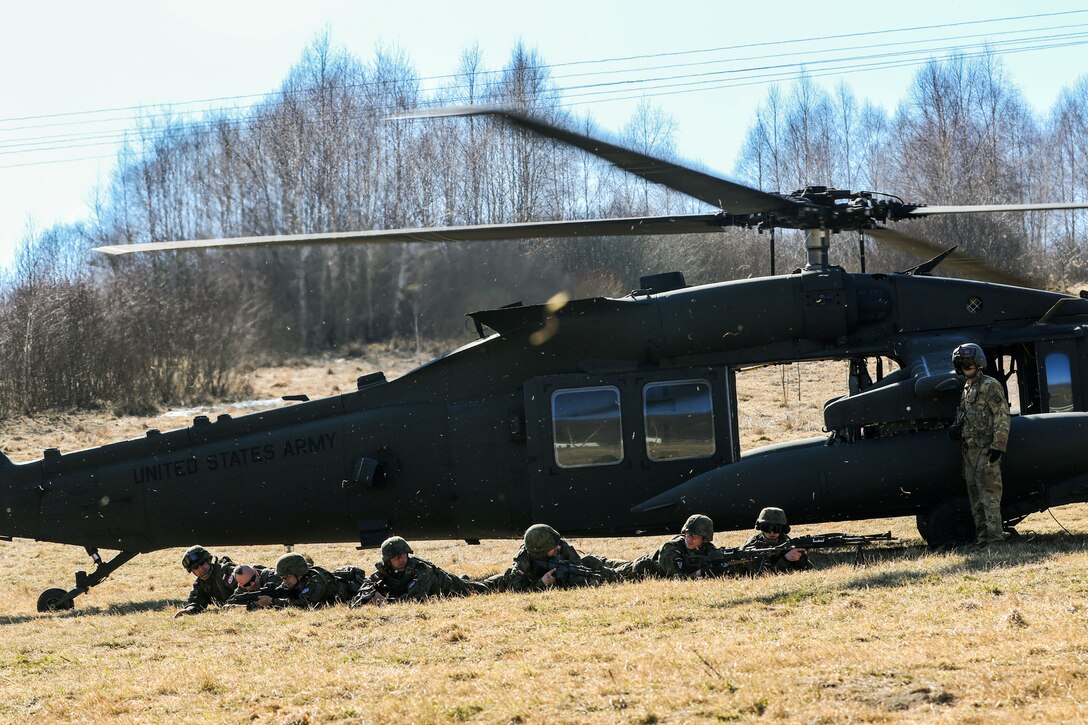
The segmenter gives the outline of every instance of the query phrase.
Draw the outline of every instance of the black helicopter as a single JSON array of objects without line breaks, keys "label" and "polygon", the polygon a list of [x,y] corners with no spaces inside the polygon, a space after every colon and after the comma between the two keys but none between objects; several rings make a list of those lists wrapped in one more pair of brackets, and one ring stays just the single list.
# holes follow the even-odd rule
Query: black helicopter
[{"label": "black helicopter", "polygon": [[[878,194],[811,187],[787,195],[764,192],[509,111],[470,109],[452,113],[487,113],[528,132],[572,145],[643,177],[722,209],[709,214],[263,237],[103,247],[108,254],[216,247],[383,242],[435,242],[559,237],[705,233],[729,227],[805,229],[808,266],[789,274],[690,287],[678,272],[644,277],[640,289],[624,297],[562,301],[471,312],[481,338],[389,382],[380,372],[361,377],[354,392],[240,417],[196,418],[190,427],[66,454],[50,448],[39,461],[16,465],[0,453],[0,534],[85,546],[97,568],[76,574],[75,588],[44,591],[38,609],[62,609],[140,552],[193,544],[239,545],[357,541],[371,547],[393,532],[412,538],[514,537],[534,522],[546,521],[570,536],[618,536],[671,533],[692,512],[708,513],[722,529],[745,527],[763,505],[782,506],[797,524],[916,514],[920,533],[932,546],[966,540],[972,533],[957,445],[945,435],[963,382],[951,370],[950,351],[965,340],[980,344],[993,364],[991,371],[1019,400],[1004,465],[1004,520],[1011,527],[1033,512],[1088,498],[1088,299],[1016,286],[1017,278],[882,225],[937,214],[1082,208],[1085,204],[925,207]],[[826,436],[740,452],[735,374],[742,367],[811,360],[847,360],[850,392],[824,405]],[[832,233],[855,231],[935,257],[905,273],[848,273],[827,260]],[[966,271],[985,281],[931,277],[938,264]],[[869,363],[884,357],[899,363],[895,373],[870,375]],[[119,552],[105,562],[99,548]]]}]

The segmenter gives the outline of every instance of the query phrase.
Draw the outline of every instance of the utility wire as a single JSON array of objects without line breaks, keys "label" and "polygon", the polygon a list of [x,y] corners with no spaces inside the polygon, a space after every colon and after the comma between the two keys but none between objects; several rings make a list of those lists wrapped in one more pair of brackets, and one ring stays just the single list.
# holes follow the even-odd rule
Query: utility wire
[{"label": "utility wire", "polygon": [[[879,61],[861,65],[822,68],[816,71],[792,68],[733,78],[726,81],[715,79],[677,83],[664,83],[636,88],[614,88],[576,93],[564,93],[564,89],[556,89],[541,96],[541,100],[554,100],[561,109],[635,99],[660,97],[760,85],[781,81],[842,75],[924,65],[929,59]],[[162,141],[161,130],[152,127],[143,134],[129,131],[119,133],[107,132],[41,148],[20,148],[0,152],[1,156],[112,146],[125,142]],[[223,130],[257,126],[261,122],[243,118],[201,122],[191,122],[180,128],[182,140],[190,140]],[[107,157],[82,157],[0,165],[0,169],[17,168]],[[1087,40],[1014,49],[1005,52],[1010,53],[1086,44]],[[367,109],[384,115],[404,109],[371,107]],[[422,109],[438,105],[439,101],[427,101],[416,104],[413,108]],[[982,57],[990,53],[986,50],[961,56],[965,58]],[[320,123],[327,121],[323,116],[311,120]],[[77,143],[77,141],[101,139],[90,143]]]},{"label": "utility wire", "polygon": [[[882,48],[940,42],[946,45],[935,46],[913,52],[938,53],[956,49],[957,45],[947,45],[949,41],[971,39],[1001,35],[1046,32],[1046,35],[1030,38],[1005,39],[989,45],[994,46],[1026,42],[1036,39],[1053,39],[1048,31],[1087,27],[1087,23],[1029,29],[1020,29],[995,33],[952,36],[937,39],[919,40],[844,48],[840,47],[808,51],[809,55],[855,51],[877,47]],[[616,69],[606,72],[612,75],[634,73],[675,68],[733,63],[748,60],[788,58],[799,54],[791,52],[667,65],[642,68]],[[0,132],[44,128],[52,126],[64,126],[98,124],[114,121],[130,123],[131,117],[126,115],[111,118],[18,126],[0,130]],[[252,106],[236,105],[225,107],[180,112],[184,114],[201,113],[224,113],[252,110]],[[355,90],[388,83],[387,81],[373,81],[339,85],[330,90]],[[51,136],[25,137],[12,140],[28,144],[53,138],[71,137],[79,134],[55,134]],[[557,76],[553,80],[602,75],[601,70],[590,73],[573,74],[566,76]],[[796,62],[808,65],[834,61],[830,60],[807,59]],[[442,89],[421,87],[416,90],[420,93],[435,93]],[[300,89],[296,91],[281,91],[280,95],[305,93],[315,89]],[[644,82],[648,79],[624,81],[612,81],[612,83],[633,83]],[[565,89],[589,87],[595,84],[587,84],[583,86],[566,86]],[[731,71],[716,71],[721,73],[740,72],[748,69],[738,69]],[[11,147],[16,144],[8,143],[0,147]],[[266,98],[278,94],[265,94]],[[142,109],[151,107],[140,106],[135,108]]]},{"label": "utility wire", "polygon": [[[751,85],[754,80],[768,82],[794,76],[800,68],[809,77],[821,77],[831,74],[847,74],[883,68],[907,67],[930,61],[909,60],[905,62],[895,59],[954,50],[982,49],[980,53],[960,54],[964,57],[976,57],[990,53],[998,55],[1024,51],[1064,47],[1074,43],[1058,41],[1077,40],[1088,43],[1088,33],[1083,32],[1047,37],[1048,42],[1022,48],[1008,47],[1035,41],[1040,38],[1019,38],[1002,40],[999,45],[978,43],[970,45],[907,50],[774,65],[769,65],[597,83],[554,87],[544,92],[554,98],[579,99],[613,95],[619,91],[628,92],[635,87],[642,93],[658,90],[691,88],[702,85],[710,89]],[[129,128],[82,133],[56,134],[37,137],[22,137],[0,145],[0,155],[7,155],[99,146],[108,144],[82,142],[109,141],[117,142],[139,135]],[[236,126],[248,120],[223,118],[199,121],[178,121],[182,130],[188,131]],[[721,84],[722,77],[726,75],[749,82],[741,84]],[[431,100],[414,105],[423,107],[440,102]],[[702,81],[678,82],[698,78],[709,78]],[[883,63],[872,62],[882,58],[892,59]],[[162,126],[150,129],[161,134]],[[676,94],[672,93],[656,93],[649,96]],[[585,105],[591,102],[582,100],[577,105]],[[599,100],[620,100],[614,97]]]},{"label": "utility wire", "polygon": [[[1088,44],[1088,32],[1037,37],[1007,38],[993,44],[977,43],[962,47],[915,48],[892,52],[819,59],[800,62],[585,84],[549,88],[541,98],[559,100],[559,106],[568,108],[637,98],[656,97],[762,84],[793,78],[806,77],[813,78],[919,65],[930,62],[930,58],[918,59],[918,55],[969,49],[980,49],[976,53],[959,54],[966,58],[1008,54]],[[0,145],[0,156],[112,146],[127,140],[160,140],[163,128],[153,126],[143,135],[130,129],[65,134],[17,139]],[[186,137],[254,123],[253,119],[221,117],[212,120],[192,121],[178,120],[178,128]],[[0,169],[106,158],[110,156],[84,156],[77,158],[0,165]],[[444,102],[434,99],[412,104],[412,108],[424,108]],[[369,106],[362,109],[383,113],[401,110],[388,107]],[[1045,30],[1079,28],[1088,24],[1076,24],[1067,26],[1053,26]],[[881,46],[914,45],[921,40]],[[1049,41],[1028,46],[1023,45],[1041,39]],[[795,54],[777,54],[763,57],[788,57]],[[856,35],[900,31],[875,31]],[[677,64],[678,68],[693,64]],[[253,110],[239,106],[238,110]]]},{"label": "utility wire", "polygon": [[[1065,16],[1088,13],[1088,9],[1047,13],[1042,13],[939,24],[912,26],[904,28],[890,28],[881,30],[800,38],[777,41],[767,41],[710,48],[616,57],[531,66],[526,70],[543,70],[582,65],[588,65],[657,58],[685,56],[760,47],[768,47],[820,41],[836,40],[929,30]],[[269,93],[245,94],[198,99],[167,104],[119,106],[87,110],[0,118],[0,124],[15,121],[65,117],[122,111],[140,111],[170,105],[176,106],[206,104],[218,101],[228,101],[264,98],[281,93],[289,93],[293,91],[280,91]],[[455,73],[423,77],[419,81],[463,78],[475,74]],[[474,75],[497,74],[505,73],[505,70],[482,71]]]},{"label": "utility wire", "polygon": [[[951,41],[1030,33],[1046,33],[1050,31],[1085,27],[1084,23],[974,34],[870,45],[829,48],[805,51],[808,55],[845,52],[873,48],[885,48],[926,43],[947,43]],[[721,64],[751,60],[793,57],[799,52],[782,53],[726,58],[694,62],[644,67],[626,68],[553,76],[552,80],[593,76],[625,74],[684,67]],[[311,87],[258,94],[183,102],[166,105],[171,112],[178,112],[175,107],[221,100],[232,100],[248,98],[262,98],[271,99],[277,96],[283,97],[308,93],[318,89]],[[54,126],[88,125],[113,121],[131,122],[131,114],[108,118],[40,124],[31,124],[0,129],[0,132],[33,129]],[[226,113],[250,110],[253,106],[246,104],[197,109],[193,111],[179,111],[183,114],[202,113]],[[333,89],[358,90],[389,84],[389,81],[365,81],[337,86]],[[107,110],[155,110],[156,115],[162,112],[163,105],[155,106],[134,106],[127,109],[102,109]],[[418,93],[434,93],[443,90],[443,86],[425,87],[421,84]],[[433,76],[410,80],[412,82],[440,78],[464,77],[465,73],[445,76]],[[742,48],[802,41],[780,41],[776,43],[749,44],[742,46],[728,46],[728,48]],[[929,48],[926,52],[940,53],[956,47],[946,45]],[[560,64],[553,66],[534,66],[527,69],[557,67],[564,65],[582,64],[599,61],[581,61],[576,63]],[[62,116],[95,114],[103,111],[61,113]],[[505,70],[493,71],[481,71],[479,75],[505,73]],[[902,32],[903,31],[873,31],[875,33]],[[24,117],[19,118],[46,118],[54,116]],[[18,119],[0,119],[0,124],[4,122]],[[684,51],[683,54],[704,51]],[[819,61],[806,60],[805,64]],[[988,21],[973,21],[971,24]],[[857,35],[868,35],[872,33],[862,33]],[[1052,37],[1048,34],[1039,37]],[[832,38],[840,36],[825,36]]]},{"label": "utility wire", "polygon": [[[660,82],[656,85],[647,85],[644,89],[676,88],[710,84],[720,84],[722,75],[733,75],[761,83],[768,83],[768,78],[797,77],[798,64],[761,65],[755,69],[744,69],[732,71],[716,71],[706,73],[658,78],[647,78],[632,82],[623,81],[585,86],[570,86],[562,91],[583,90],[585,93],[565,94],[567,98],[574,98],[614,93],[613,89],[591,91],[587,89],[634,84],[648,84]],[[866,61],[859,65],[829,65],[821,70],[819,66],[829,63],[840,63],[839,59],[829,59],[802,66],[803,75],[811,77],[830,75],[843,75],[867,71],[927,64],[931,59],[879,60],[888,56],[899,56],[900,53],[879,53],[874,56],[865,56],[841,60]],[[1077,41],[1066,41],[1050,44],[1003,50],[1001,54],[1084,45],[1088,44],[1088,33],[1076,35]],[[981,58],[991,54],[986,46],[975,46],[975,52],[960,53],[961,58]],[[685,83],[671,83],[694,77],[718,76],[704,81],[693,81]],[[728,88],[732,85],[714,85],[713,88]],[[756,75],[746,76],[741,74],[759,71]],[[811,72],[811,66],[816,66],[816,70]]]},{"label": "utility wire", "polygon": [[[1080,23],[995,32],[977,33],[888,43],[886,42],[845,47],[841,46],[803,51],[814,55],[879,48],[884,49],[894,47],[938,42],[961,41],[1029,33],[1047,33],[1039,37],[1049,37],[1049,31],[1088,27],[1088,23]],[[791,57],[798,54],[797,50],[789,52],[744,56],[650,66],[645,66],[551,76],[555,79],[561,79],[596,76],[607,74],[615,75],[656,70],[665,70],[675,68],[694,67],[749,60],[758,60]]]},{"label": "utility wire", "polygon": [[[609,98],[595,98],[590,100],[565,102],[562,107],[569,108],[620,101],[662,97],[760,85],[781,81],[798,80],[803,77],[812,78],[829,77],[890,69],[925,65],[928,60],[917,60],[905,62],[873,64],[863,67],[858,67],[848,71],[837,69],[825,69],[821,72],[811,73],[778,73],[772,78],[762,77],[755,80],[719,82],[711,82],[698,88],[685,88],[678,90],[663,90],[655,92],[641,92],[624,95],[615,95]],[[1057,47],[1064,47],[1085,44],[1083,43],[1067,43]],[[982,57],[986,53],[979,53],[971,56],[964,56],[969,58]],[[1026,52],[1032,48],[1016,50],[1012,52]]]}]

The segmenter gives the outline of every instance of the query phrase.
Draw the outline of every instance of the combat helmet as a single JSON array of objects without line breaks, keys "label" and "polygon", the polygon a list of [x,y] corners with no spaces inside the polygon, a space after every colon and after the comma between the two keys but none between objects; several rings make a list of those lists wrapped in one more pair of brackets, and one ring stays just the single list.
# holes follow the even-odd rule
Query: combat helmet
[{"label": "combat helmet", "polygon": [[386,539],[381,546],[382,561],[385,565],[389,565],[392,559],[400,555],[413,553],[413,550],[406,540],[399,536],[394,536]]},{"label": "combat helmet", "polygon": [[561,543],[561,536],[554,528],[544,524],[534,524],[527,529],[524,535],[524,544],[526,550],[533,559],[546,559],[550,551]]},{"label": "combat helmet", "polygon": [[790,529],[786,515],[783,509],[775,507],[766,507],[761,510],[756,522],[755,529],[762,531],[777,531],[783,534],[788,534]]},{"label": "combat helmet", "polygon": [[194,545],[186,550],[182,559],[182,565],[188,573],[192,573],[192,570],[205,562],[214,560],[212,554],[202,546]]},{"label": "combat helmet", "polygon": [[710,517],[700,514],[693,514],[686,521],[681,530],[681,534],[685,535],[690,534],[702,536],[708,542],[712,540],[714,532],[713,522]]},{"label": "combat helmet", "polygon": [[987,361],[985,355],[981,347],[974,343],[965,343],[956,347],[952,354],[952,360],[954,368],[957,373],[962,373],[962,369],[965,364],[973,364],[977,366],[980,371],[986,368]]},{"label": "combat helmet", "polygon": [[282,578],[288,575],[292,575],[300,578],[304,576],[310,568],[304,556],[298,553],[288,553],[279,558],[276,565],[276,574]]}]

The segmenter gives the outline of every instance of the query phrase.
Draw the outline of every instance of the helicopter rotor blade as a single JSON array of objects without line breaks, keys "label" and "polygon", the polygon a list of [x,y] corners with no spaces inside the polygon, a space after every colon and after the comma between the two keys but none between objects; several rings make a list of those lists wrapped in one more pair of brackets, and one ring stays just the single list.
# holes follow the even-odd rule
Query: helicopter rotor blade
[{"label": "helicopter rotor blade", "polygon": [[984,281],[1016,286],[1031,287],[1034,283],[1030,279],[997,268],[983,260],[956,250],[951,251],[931,241],[908,235],[898,230],[884,227],[875,227],[866,231],[867,235],[924,259],[928,259],[943,254],[947,255],[940,263],[944,268],[952,270],[962,276]]},{"label": "helicopter rotor blade", "polygon": [[508,108],[488,106],[470,106],[428,110],[396,117],[401,118],[416,118],[485,116],[498,118],[513,126],[543,137],[564,143],[596,156],[635,176],[685,194],[732,214],[744,214],[790,210],[800,206],[797,202],[781,195],[764,192],[737,182],[638,152],[588,135],[564,129]]},{"label": "helicopter rotor blade", "polygon": [[1088,203],[1062,202],[1055,203],[1001,204],[992,205],[924,206],[912,207],[897,219],[907,219],[934,215],[957,214],[981,212],[985,213],[1031,211],[1088,209]]},{"label": "helicopter rotor blade", "polygon": [[723,228],[722,217],[717,214],[688,215],[538,222],[508,224],[302,234],[177,241],[96,247],[94,251],[116,256],[144,252],[243,247],[247,248],[302,245],[329,245],[358,243],[455,242],[534,239],[555,237],[632,236],[690,234],[717,232]]}]

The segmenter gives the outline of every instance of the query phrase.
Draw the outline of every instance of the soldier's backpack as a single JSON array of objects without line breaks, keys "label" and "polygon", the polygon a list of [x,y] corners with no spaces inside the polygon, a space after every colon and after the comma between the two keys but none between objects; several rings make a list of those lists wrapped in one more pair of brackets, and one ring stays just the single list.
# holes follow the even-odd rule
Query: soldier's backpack
[{"label": "soldier's backpack", "polygon": [[349,565],[338,567],[331,572],[338,590],[338,597],[341,602],[347,603],[352,601],[363,586],[368,580],[364,569]]}]

